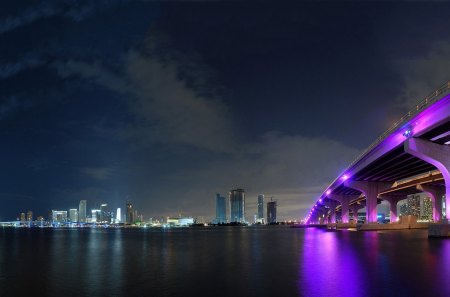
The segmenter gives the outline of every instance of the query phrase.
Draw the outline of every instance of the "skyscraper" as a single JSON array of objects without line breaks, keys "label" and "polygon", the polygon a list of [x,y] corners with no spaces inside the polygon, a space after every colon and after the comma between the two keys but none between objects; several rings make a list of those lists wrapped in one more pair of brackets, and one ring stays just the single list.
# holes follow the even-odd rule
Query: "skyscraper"
[{"label": "skyscraper", "polygon": [[122,222],[121,213],[121,208],[117,208],[116,215],[116,223],[120,223]]},{"label": "skyscraper", "polygon": [[132,203],[131,201],[127,201],[126,204],[126,223],[129,224],[133,224],[134,222],[133,216],[134,216],[133,212]]},{"label": "skyscraper", "polygon": [[96,223],[100,223],[100,213],[101,213],[100,209],[91,209],[91,221],[89,222]]},{"label": "skyscraper", "polygon": [[24,212],[23,212],[21,213],[20,214],[20,221],[25,222],[26,220],[26,216]]},{"label": "skyscraper", "polygon": [[276,223],[277,221],[276,215],[277,211],[277,202],[275,201],[271,201],[267,203],[267,223],[270,224]]},{"label": "skyscraper", "polygon": [[80,200],[79,207],[79,213],[78,211],[79,218],[79,222],[84,223],[86,222],[86,207],[87,203],[86,200]]},{"label": "skyscraper", "polygon": [[110,223],[111,221],[111,214],[108,210],[108,205],[106,204],[101,204],[100,209],[100,222],[105,223]]},{"label": "skyscraper", "polygon": [[29,222],[33,221],[33,213],[30,209],[27,213],[27,221],[29,221]]},{"label": "skyscraper", "polygon": [[407,202],[407,214],[415,216],[416,218],[420,218],[421,209],[420,204],[420,195],[408,195]]},{"label": "skyscraper", "polygon": [[69,218],[70,222],[74,223],[77,222],[78,222],[78,210],[76,209],[69,209]]},{"label": "skyscraper", "polygon": [[258,197],[257,208],[258,206],[258,214],[257,219],[261,219],[260,220],[264,218],[264,194],[259,194]]},{"label": "skyscraper", "polygon": [[225,197],[219,195],[221,194],[217,193],[216,196],[216,223],[226,223],[226,201]]},{"label": "skyscraper", "polygon": [[234,189],[229,192],[230,208],[230,222],[246,223],[245,216],[245,191],[242,189]]},{"label": "skyscraper", "polygon": [[52,210],[52,222],[55,223],[59,223],[66,222],[67,220],[67,211],[64,211]]}]

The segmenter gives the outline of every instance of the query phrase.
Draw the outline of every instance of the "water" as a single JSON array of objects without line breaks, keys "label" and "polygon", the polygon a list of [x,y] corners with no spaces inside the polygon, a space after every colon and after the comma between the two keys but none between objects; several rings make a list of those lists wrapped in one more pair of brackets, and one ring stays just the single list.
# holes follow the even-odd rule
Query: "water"
[{"label": "water", "polygon": [[356,232],[348,231],[330,232],[314,229],[294,229],[283,227],[222,227],[208,228],[174,229],[167,231],[156,229],[88,229],[76,230],[40,229],[0,229],[0,296],[218,296],[450,296],[450,240],[428,239],[425,231]]}]

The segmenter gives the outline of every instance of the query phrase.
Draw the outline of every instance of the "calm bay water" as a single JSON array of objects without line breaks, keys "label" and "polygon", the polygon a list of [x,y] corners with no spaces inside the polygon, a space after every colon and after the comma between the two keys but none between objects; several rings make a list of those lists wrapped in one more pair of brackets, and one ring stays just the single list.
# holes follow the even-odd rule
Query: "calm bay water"
[{"label": "calm bay water", "polygon": [[231,227],[176,229],[165,231],[158,229],[14,229],[10,228],[0,229],[0,296],[338,296],[450,296],[450,240],[428,239],[426,231],[358,232],[347,231],[335,232],[313,229],[293,229],[280,227]]}]

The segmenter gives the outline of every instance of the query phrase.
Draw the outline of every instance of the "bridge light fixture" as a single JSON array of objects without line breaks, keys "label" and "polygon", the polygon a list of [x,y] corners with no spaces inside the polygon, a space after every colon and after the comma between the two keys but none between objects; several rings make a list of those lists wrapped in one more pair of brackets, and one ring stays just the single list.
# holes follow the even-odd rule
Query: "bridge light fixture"
[{"label": "bridge light fixture", "polygon": [[321,197],[319,200],[319,203],[323,202],[322,201]]},{"label": "bridge light fixture", "polygon": [[350,177],[346,174],[345,173],[342,177],[342,178],[344,181],[348,179]]},{"label": "bridge light fixture", "polygon": [[411,128],[407,128],[403,133],[403,136],[407,138],[411,137],[412,135],[412,130]]},{"label": "bridge light fixture", "polygon": [[331,194],[331,190],[329,188],[326,192],[326,196],[327,195]]}]

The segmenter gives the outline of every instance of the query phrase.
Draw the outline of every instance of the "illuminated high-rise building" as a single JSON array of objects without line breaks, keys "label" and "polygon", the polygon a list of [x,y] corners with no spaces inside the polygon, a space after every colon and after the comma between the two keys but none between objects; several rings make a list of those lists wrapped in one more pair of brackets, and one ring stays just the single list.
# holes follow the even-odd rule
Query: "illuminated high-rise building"
[{"label": "illuminated high-rise building", "polygon": [[79,218],[79,222],[84,223],[86,222],[86,207],[87,203],[86,200],[81,200],[79,204],[79,210],[78,214]]},{"label": "illuminated high-rise building", "polygon": [[230,222],[244,223],[246,222],[245,217],[245,191],[242,189],[234,189],[229,192],[230,210]]},{"label": "illuminated high-rise building", "polygon": [[70,222],[76,223],[77,221],[78,223],[78,210],[76,209],[69,209],[69,218]]},{"label": "illuminated high-rise building", "polygon": [[407,214],[410,215],[417,217],[415,218],[420,218],[421,209],[420,206],[420,195],[408,195],[407,202]]},{"label": "illuminated high-rise building", "polygon": [[129,224],[133,224],[134,222],[134,215],[133,210],[132,203],[131,201],[127,201],[126,204],[126,223]]},{"label": "illuminated high-rise building", "polygon": [[30,209],[27,213],[27,221],[29,222],[33,221],[33,213]]},{"label": "illuminated high-rise building", "polygon": [[226,199],[218,193],[216,195],[216,223],[223,224],[221,223],[226,223],[227,219],[226,218]]},{"label": "illuminated high-rise building", "polygon": [[122,221],[121,212],[121,208],[117,208],[116,215],[116,223],[121,223]]},{"label": "illuminated high-rise building", "polygon": [[24,212],[23,212],[21,213],[20,214],[20,221],[25,222],[26,220],[26,216]]},{"label": "illuminated high-rise building", "polygon": [[100,222],[105,223],[111,223],[111,214],[108,210],[108,205],[106,204],[101,204],[100,209]]},{"label": "illuminated high-rise building", "polygon": [[52,222],[55,223],[60,223],[67,222],[67,211],[64,211],[52,210]]},{"label": "illuminated high-rise building", "polygon": [[101,213],[100,209],[92,209],[91,212],[91,222],[94,223],[100,223],[101,221],[100,222]]},{"label": "illuminated high-rise building", "polygon": [[271,202],[267,202],[267,222],[268,224],[272,224],[277,222],[277,217],[276,219],[277,213],[277,202],[275,201],[269,201]]},{"label": "illuminated high-rise building", "polygon": [[420,219],[422,220],[431,221],[433,220],[433,216],[432,203],[431,198],[426,196],[427,195],[422,194],[421,196],[420,205]]},{"label": "illuminated high-rise building", "polygon": [[257,204],[258,212],[257,219],[263,219],[264,217],[264,194],[259,194],[258,197]]}]

